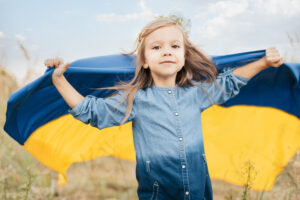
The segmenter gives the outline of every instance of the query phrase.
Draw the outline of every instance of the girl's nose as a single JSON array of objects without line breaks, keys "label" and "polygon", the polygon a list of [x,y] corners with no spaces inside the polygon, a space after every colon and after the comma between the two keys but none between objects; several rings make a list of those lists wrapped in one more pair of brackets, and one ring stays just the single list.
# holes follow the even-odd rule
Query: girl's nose
[{"label": "girl's nose", "polygon": [[165,51],[163,54],[163,56],[171,56],[172,55],[170,51]]},{"label": "girl's nose", "polygon": [[162,50],[163,56],[171,56],[172,54],[172,49],[168,47],[165,47],[162,49],[163,51]]}]

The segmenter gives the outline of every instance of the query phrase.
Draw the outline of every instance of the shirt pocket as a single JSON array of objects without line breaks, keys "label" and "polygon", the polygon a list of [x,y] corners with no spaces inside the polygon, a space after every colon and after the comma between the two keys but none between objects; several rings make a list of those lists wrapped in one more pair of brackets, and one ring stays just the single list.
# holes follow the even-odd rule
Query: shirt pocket
[{"label": "shirt pocket", "polygon": [[157,181],[156,180],[153,184],[153,191],[152,195],[151,200],[158,200],[159,185]]},{"label": "shirt pocket", "polygon": [[[152,193],[151,200],[160,200],[158,199],[159,187],[160,187],[158,181],[159,180],[154,179],[152,175],[151,170],[151,162],[150,160],[146,160],[145,163],[146,163],[145,168],[146,172],[150,178],[151,182],[150,182],[152,185]],[[153,181],[154,180],[154,183]]]}]

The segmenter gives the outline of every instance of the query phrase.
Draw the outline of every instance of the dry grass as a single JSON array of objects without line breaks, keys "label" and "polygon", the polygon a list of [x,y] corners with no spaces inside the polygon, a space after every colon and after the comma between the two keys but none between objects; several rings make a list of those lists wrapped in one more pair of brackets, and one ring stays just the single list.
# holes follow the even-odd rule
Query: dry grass
[{"label": "dry grass", "polygon": [[19,47],[23,54],[25,59],[26,59],[27,66],[27,70],[25,75],[22,81],[21,82],[20,87],[24,86],[29,83],[31,82],[42,75],[41,73],[37,72],[36,68],[37,64],[37,59],[33,60],[30,55],[28,51],[23,44],[19,41],[17,41]]},{"label": "dry grass", "polygon": [[[27,152],[16,142],[6,134],[2,128],[5,121],[6,104],[8,96],[18,88],[15,77],[7,72],[3,66],[0,66],[0,93],[1,97],[0,114],[0,200],[22,199],[27,200],[33,199],[36,200],[43,199],[56,200],[78,199],[123,200],[133,200],[138,199],[136,194],[137,184],[135,177],[135,163],[110,157],[103,157],[87,162],[76,163],[72,165],[68,171],[69,183],[63,187],[57,186],[57,174],[43,165]],[[248,188],[250,183],[242,187],[234,185],[218,180],[212,180],[214,195],[214,199],[219,200],[223,199],[230,200],[272,200],[276,199],[289,200],[293,200],[300,199],[300,150],[284,170],[278,175],[274,187],[271,192],[255,191]],[[25,47],[21,44],[19,44],[28,62],[31,63],[31,59]],[[33,69],[29,63],[27,80],[22,81],[25,83],[31,81],[33,77],[30,74]],[[299,43],[299,39],[290,40]]]}]

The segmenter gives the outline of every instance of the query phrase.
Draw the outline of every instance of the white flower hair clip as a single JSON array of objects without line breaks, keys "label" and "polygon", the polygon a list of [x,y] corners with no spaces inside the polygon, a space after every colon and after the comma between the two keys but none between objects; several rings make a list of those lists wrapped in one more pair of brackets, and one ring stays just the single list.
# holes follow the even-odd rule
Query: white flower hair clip
[{"label": "white flower hair clip", "polygon": [[156,18],[168,18],[180,25],[184,30],[187,34],[188,35],[190,34],[191,26],[191,21],[190,19],[186,19],[183,15],[177,12],[176,13],[168,14],[170,15],[166,16],[161,15]]}]

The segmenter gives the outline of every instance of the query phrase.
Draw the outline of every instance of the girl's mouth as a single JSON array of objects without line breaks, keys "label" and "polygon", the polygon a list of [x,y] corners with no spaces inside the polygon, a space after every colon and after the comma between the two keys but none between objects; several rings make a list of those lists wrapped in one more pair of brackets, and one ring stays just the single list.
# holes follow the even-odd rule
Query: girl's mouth
[{"label": "girl's mouth", "polygon": [[164,61],[162,62],[161,63],[161,64],[168,63],[176,63],[172,61]]}]

